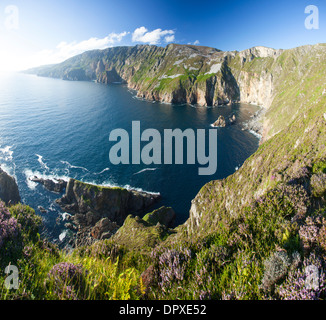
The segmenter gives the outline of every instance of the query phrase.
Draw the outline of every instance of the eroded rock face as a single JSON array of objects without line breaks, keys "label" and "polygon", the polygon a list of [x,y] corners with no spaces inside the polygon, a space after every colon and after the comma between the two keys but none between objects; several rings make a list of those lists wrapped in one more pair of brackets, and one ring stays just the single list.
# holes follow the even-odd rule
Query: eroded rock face
[{"label": "eroded rock face", "polygon": [[146,214],[142,219],[154,225],[158,223],[165,226],[169,228],[173,227],[175,221],[176,215],[174,210],[170,207],[162,207],[158,209],[157,209],[150,213]]},{"label": "eroded rock face", "polygon": [[153,204],[158,200],[159,196],[143,192],[112,187],[104,187],[88,184],[72,179],[70,179],[67,186],[64,196],[56,201],[60,206],[62,210],[72,214],[66,227],[77,232],[70,243],[74,246],[87,245],[92,243],[97,240],[110,238],[119,228],[122,225],[129,214],[137,214],[142,212]]},{"label": "eroded rock face", "polygon": [[98,214],[100,218],[106,217],[115,222],[122,224],[126,217],[130,214],[138,213],[151,206],[154,202],[158,200],[159,196],[153,194],[120,188],[110,187],[104,187],[88,184],[72,179],[70,179],[67,186],[65,195],[56,201],[64,211],[74,214],[80,213],[85,215],[89,212],[94,212]]},{"label": "eroded rock face", "polygon": [[36,182],[41,184],[49,191],[57,193],[62,193],[66,187],[67,186],[67,182],[61,179],[47,179],[39,178],[35,176],[35,177],[30,179],[31,181]]},{"label": "eroded rock face", "polygon": [[15,204],[20,202],[21,200],[18,188],[18,186],[14,178],[9,175],[0,168],[0,199],[6,203],[7,205],[10,204]]},{"label": "eroded rock face", "polygon": [[226,122],[224,117],[222,115],[220,116],[219,117],[214,123],[213,126],[216,127],[224,127],[226,126]]},{"label": "eroded rock face", "polygon": [[110,238],[113,234],[115,234],[119,227],[116,223],[111,221],[107,218],[104,218],[99,221],[96,224],[92,229],[91,234],[93,238],[97,239],[102,240]]},{"label": "eroded rock face", "polygon": [[234,115],[232,115],[229,119],[230,124],[235,124],[236,122],[236,116]]}]

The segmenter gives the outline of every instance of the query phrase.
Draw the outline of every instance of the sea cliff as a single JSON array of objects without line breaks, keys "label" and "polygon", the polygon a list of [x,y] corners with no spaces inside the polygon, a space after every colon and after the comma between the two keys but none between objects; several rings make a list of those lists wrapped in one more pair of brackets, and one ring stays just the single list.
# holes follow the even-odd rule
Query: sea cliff
[{"label": "sea cliff", "polygon": [[[189,219],[183,224],[171,230],[169,223],[163,224],[167,213],[173,220],[173,211],[165,208],[142,217],[127,215],[122,226],[110,239],[100,239],[90,246],[82,246],[67,255],[36,238],[32,238],[22,229],[23,250],[12,251],[9,238],[4,241],[6,250],[33,281],[25,281],[18,292],[11,292],[12,298],[31,297],[66,299],[73,297],[80,299],[130,298],[135,299],[268,299],[317,300],[326,298],[326,283],[324,274],[326,257],[326,84],[326,44],[305,46],[288,50],[279,50],[257,47],[240,52],[223,52],[212,48],[173,44],[163,48],[152,46],[120,47],[84,53],[61,64],[30,71],[40,75],[72,80],[85,79],[108,83],[125,81],[128,86],[137,90],[140,97],[161,101],[213,105],[226,104],[230,101],[240,101],[262,105],[265,110],[262,120],[264,137],[260,147],[235,173],[224,179],[210,182],[203,186],[192,202]],[[80,276],[81,282],[70,280],[68,290],[65,282],[56,281],[63,267]],[[22,222],[22,212],[29,212],[29,226],[35,225],[30,209],[10,207],[12,218]],[[307,269],[315,271],[314,286],[306,286],[309,276]],[[2,205],[0,218],[7,222],[8,210]],[[86,199],[79,202],[88,209],[91,203]],[[100,220],[99,229],[108,222]]]}]

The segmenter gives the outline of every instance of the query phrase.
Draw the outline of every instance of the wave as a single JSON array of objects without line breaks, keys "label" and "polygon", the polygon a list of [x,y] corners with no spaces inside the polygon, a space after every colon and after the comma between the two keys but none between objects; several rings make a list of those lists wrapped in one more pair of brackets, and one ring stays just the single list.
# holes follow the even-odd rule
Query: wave
[{"label": "wave", "polygon": [[13,167],[11,167],[5,164],[1,163],[0,166],[2,170],[12,177],[17,181],[17,177],[15,171],[16,171],[15,168],[15,164],[13,164]]},{"label": "wave", "polygon": [[67,217],[71,217],[72,215],[66,212],[63,213],[59,212],[59,216],[60,214],[62,216],[62,220],[64,221],[67,220]]},{"label": "wave", "polygon": [[2,148],[0,148],[0,154],[1,152],[3,156],[0,156],[0,160],[1,159],[5,161],[9,161],[13,160],[13,151],[10,149],[14,146],[6,146]]},{"label": "wave", "polygon": [[68,233],[68,230],[64,230],[59,236],[59,240],[62,242],[66,237]]},{"label": "wave", "polygon": [[48,166],[47,166],[43,160],[43,156],[36,154],[34,154],[38,157],[38,161],[43,168],[47,170],[50,170]]},{"label": "wave", "polygon": [[160,193],[158,192],[148,191],[141,188],[139,188],[133,187],[129,185],[125,185],[123,186],[110,182],[97,183],[93,181],[85,181],[83,182],[91,185],[104,187],[113,188],[123,188],[127,190],[132,190],[140,192],[142,192],[154,195],[160,195]]},{"label": "wave", "polygon": [[142,192],[154,195],[160,195],[160,193],[158,192],[148,191],[141,188],[136,188],[129,185],[126,185],[122,187],[128,190],[136,190],[134,191]]},{"label": "wave", "polygon": [[148,171],[154,171],[158,169],[159,168],[148,168],[144,169],[139,171],[139,172],[133,174],[135,175]]},{"label": "wave", "polygon": [[104,169],[100,172],[98,173],[94,173],[95,175],[99,175],[104,173],[105,172],[110,170],[110,168],[106,168]]},{"label": "wave", "polygon": [[61,163],[67,165],[69,169],[70,168],[75,169],[79,169],[89,172],[89,170],[87,168],[79,166],[75,166],[71,164],[67,161],[60,160]]},{"label": "wave", "polygon": [[55,182],[59,179],[69,182],[70,177],[62,175],[48,174],[40,173],[38,170],[34,171],[30,169],[25,169],[24,172],[23,172],[26,178],[26,182],[29,189],[33,190],[37,187],[38,183],[31,180],[33,178],[36,176],[39,178],[41,178],[47,180],[51,180]]},{"label": "wave", "polygon": [[259,139],[263,138],[262,137],[262,135],[253,130],[250,130],[248,131]]}]

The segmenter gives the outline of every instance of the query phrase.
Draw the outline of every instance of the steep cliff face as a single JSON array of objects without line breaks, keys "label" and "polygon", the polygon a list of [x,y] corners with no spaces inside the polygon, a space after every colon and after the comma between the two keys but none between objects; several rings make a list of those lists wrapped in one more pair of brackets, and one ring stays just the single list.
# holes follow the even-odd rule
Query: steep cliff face
[{"label": "steep cliff face", "polygon": [[152,205],[158,198],[158,196],[152,194],[119,188],[102,187],[84,183],[73,179],[70,179],[67,186],[65,195],[57,201],[64,211],[75,214],[80,214],[84,216],[84,220],[90,220],[90,224],[94,224],[103,218],[107,218],[121,225],[125,219],[129,214],[138,213]]},{"label": "steep cliff face", "polygon": [[20,196],[17,184],[14,178],[10,176],[0,168],[0,200],[4,201],[7,204],[15,204],[20,202]]},{"label": "steep cliff face", "polygon": [[[279,95],[291,85],[298,86],[297,79],[308,71],[314,58],[318,64],[318,59],[322,59],[325,45],[305,46],[289,50],[278,50],[262,47],[256,47],[239,52],[223,52],[213,48],[184,45],[171,44],[164,48],[155,46],[141,45],[130,47],[117,47],[86,52],[57,65],[33,69],[28,71],[43,76],[53,77],[68,80],[93,80],[103,83],[125,83],[131,88],[137,90],[137,96],[150,100],[172,103],[180,103],[197,104],[203,106],[215,106],[232,102],[240,102],[257,104],[268,110],[273,105],[273,110],[277,109],[274,99],[281,99]],[[279,131],[278,125],[279,121],[272,111],[266,113],[264,132],[264,139],[267,139]]]},{"label": "steep cliff face", "polygon": [[[220,225],[228,226],[235,221],[240,221],[246,210],[255,203],[264,203],[264,198],[270,192],[280,195],[280,212],[282,207],[281,201],[289,201],[294,209],[294,218],[303,217],[326,206],[326,190],[324,186],[319,192],[316,180],[325,185],[326,179],[326,150],[325,146],[326,132],[326,56],[325,45],[317,45],[298,48],[282,52],[264,73],[260,73],[261,77],[253,76],[254,80],[245,79],[252,82],[254,93],[248,92],[250,97],[263,100],[268,108],[265,115],[266,140],[259,148],[256,153],[251,156],[237,172],[225,179],[211,182],[205,185],[192,202],[189,220],[180,229],[187,233],[191,237],[203,236],[210,232],[214,232]],[[267,92],[259,94],[260,84],[262,89],[265,82]],[[274,83],[270,86],[269,78],[268,74],[273,75]],[[243,79],[244,71],[240,70],[239,77]],[[270,97],[264,95],[271,89]],[[250,86],[245,86],[248,91]]]},{"label": "steep cliff face", "polygon": [[132,47],[117,47],[104,50],[87,52],[66,61],[58,65],[28,71],[43,76],[61,78],[67,80],[95,80],[103,83],[126,82],[129,87],[138,91],[138,96],[146,99],[165,102],[196,104],[206,106],[226,104],[232,101],[250,102],[267,105],[271,95],[273,79],[272,75],[260,69],[253,76],[249,65],[256,59],[261,59],[264,65],[265,61],[275,60],[280,55],[280,51],[262,47],[257,47],[241,52],[222,52],[213,48],[171,44],[165,48],[145,45]]}]

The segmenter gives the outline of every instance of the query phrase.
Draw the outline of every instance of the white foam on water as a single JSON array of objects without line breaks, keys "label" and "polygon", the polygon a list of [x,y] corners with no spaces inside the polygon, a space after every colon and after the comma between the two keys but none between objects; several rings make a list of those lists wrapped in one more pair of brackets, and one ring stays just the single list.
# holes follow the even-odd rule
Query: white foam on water
[{"label": "white foam on water", "polygon": [[72,215],[66,212],[63,213],[59,212],[59,213],[62,217],[63,221],[67,220],[68,215],[69,216],[73,216]]},{"label": "white foam on water", "polygon": [[136,191],[150,194],[155,195],[160,195],[160,193],[158,192],[154,192],[145,190],[141,188],[139,188],[131,187],[130,185],[126,185],[122,187],[128,190],[132,190]]},{"label": "white foam on water", "polygon": [[94,173],[95,175],[99,175],[104,173],[105,172],[110,170],[110,168],[106,168],[104,169],[100,172],[98,173]]},{"label": "white foam on water", "polygon": [[75,166],[71,164],[67,161],[60,160],[61,163],[67,165],[69,169],[70,168],[79,169],[89,172],[90,171],[86,168],[79,166]]},{"label": "white foam on water", "polygon": [[24,172],[26,178],[26,182],[29,189],[34,190],[36,188],[37,184],[36,182],[32,181],[31,182],[31,177],[32,178],[37,175],[41,173],[37,172],[33,172],[33,171],[29,169],[25,169]]},{"label": "white foam on water", "polygon": [[133,174],[135,175],[148,171],[154,171],[158,169],[156,168],[148,168],[144,169],[139,171],[139,172]]},{"label": "white foam on water", "polygon": [[15,174],[15,168],[13,168],[9,166],[6,164],[1,163],[0,165],[1,169],[9,175],[12,176],[17,182],[17,178]]},{"label": "white foam on water", "polygon": [[64,230],[59,236],[59,240],[62,242],[64,240],[68,233],[68,230]]},{"label": "white foam on water", "polygon": [[253,130],[249,130],[249,132],[255,136],[260,139],[262,138],[262,135],[258,133]]},{"label": "white foam on water", "polygon": [[84,181],[84,183],[85,183],[96,186],[112,188],[123,188],[130,191],[132,190],[140,192],[142,192],[154,195],[160,195],[160,193],[158,192],[154,192],[145,190],[141,188],[136,188],[129,185],[125,185],[123,186],[115,184],[111,182],[106,182],[100,183],[100,184],[93,181]]},{"label": "white foam on water", "polygon": [[10,149],[14,146],[6,146],[2,148],[0,148],[0,159],[1,159],[5,161],[9,161],[13,160],[13,151]]},{"label": "white foam on water", "polygon": [[34,154],[38,157],[38,161],[43,168],[47,170],[51,170],[49,168],[43,160],[43,156],[36,154]]},{"label": "white foam on water", "polygon": [[34,190],[38,184],[38,183],[31,180],[32,178],[36,177],[41,178],[47,180],[51,180],[55,182],[56,182],[60,179],[65,181],[68,182],[70,178],[68,176],[51,174],[47,174],[41,173],[38,171],[34,171],[30,169],[25,169],[24,172],[24,174],[26,178],[26,182],[29,188],[29,189]]}]

